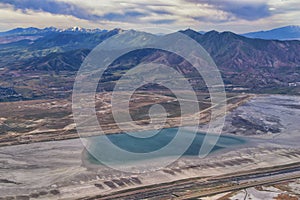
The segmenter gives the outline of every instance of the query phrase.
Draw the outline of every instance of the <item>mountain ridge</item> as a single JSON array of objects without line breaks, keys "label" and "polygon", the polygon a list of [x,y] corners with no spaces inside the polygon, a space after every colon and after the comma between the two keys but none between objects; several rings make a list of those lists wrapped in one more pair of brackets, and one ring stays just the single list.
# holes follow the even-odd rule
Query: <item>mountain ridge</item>
[{"label": "mountain ridge", "polygon": [[300,40],[300,26],[292,25],[289,26],[281,27],[269,30],[263,31],[252,32],[243,34],[242,35],[246,37],[253,38],[267,39],[280,40]]},{"label": "mountain ridge", "polygon": [[108,32],[109,30],[104,29],[102,30],[98,28],[94,29],[88,29],[80,27],[77,26],[65,29],[60,29],[52,26],[50,27],[46,27],[42,29],[34,27],[22,28],[20,27],[6,31],[2,32],[0,32],[0,36],[19,35],[41,34],[42,34],[54,32],[69,32],[86,33],[95,33],[104,32]]},{"label": "mountain ridge", "polygon": [[[112,30],[101,29],[97,28],[93,29],[78,27],[78,26],[62,29],[51,26],[52,27],[46,27],[41,29],[39,28],[34,27],[22,28],[20,27],[6,31],[2,32],[0,32],[0,37],[7,36],[12,36],[37,35],[43,35],[51,33],[101,33],[105,32],[112,31]],[[271,40],[300,40],[300,26],[294,25],[290,25],[288,26],[287,26],[276,28],[270,30],[256,31],[240,34],[236,34],[239,35],[244,36],[249,38],[253,38]],[[203,35],[208,32],[215,31],[213,30],[209,31],[199,31],[197,32]],[[119,28],[112,29],[116,30],[125,31]],[[222,31],[225,32],[230,32],[234,33],[231,31]]]},{"label": "mountain ridge", "polygon": [[[123,31],[119,29],[102,33],[84,33],[70,34],[65,32],[46,35],[34,40],[22,40],[17,42],[4,44],[0,45],[0,87],[5,91],[16,91],[14,92],[7,92],[2,94],[13,94],[13,98],[24,99],[67,97],[71,94],[72,86],[77,72],[83,60],[94,47],[103,41],[115,35],[119,34]],[[217,65],[223,78],[227,91],[241,91],[241,87],[245,91],[258,93],[268,91],[272,93],[285,92],[296,94],[300,92],[296,87],[300,79],[300,41],[287,41],[256,39],[249,38],[230,32],[222,32],[212,31],[202,34],[191,29],[180,31],[190,37],[199,43],[211,56]],[[193,73],[186,64],[175,56],[169,55],[163,52],[155,51],[151,52],[146,49],[132,53],[115,63],[111,70],[107,72],[106,82],[101,83],[103,87],[106,91],[114,88],[110,81],[114,82],[135,65],[144,60],[157,62],[158,61],[172,65],[183,73],[191,78]],[[191,80],[200,89],[205,88],[205,84],[199,80]],[[131,30],[127,32],[132,34],[137,31]]]}]

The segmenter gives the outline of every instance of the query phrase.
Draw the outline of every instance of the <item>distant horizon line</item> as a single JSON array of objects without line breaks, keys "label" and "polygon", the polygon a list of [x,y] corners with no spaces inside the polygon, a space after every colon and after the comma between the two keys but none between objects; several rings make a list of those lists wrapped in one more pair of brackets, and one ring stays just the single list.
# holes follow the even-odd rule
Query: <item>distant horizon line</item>
[{"label": "distant horizon line", "polygon": [[[98,30],[103,31],[108,31],[117,30],[117,29],[126,31],[131,30],[142,31],[151,33],[150,31],[137,29],[132,28],[130,29],[126,29],[115,27],[117,28],[110,29],[92,28],[88,28],[80,26],[76,26],[65,28],[59,28],[55,26],[46,26],[41,28],[33,26],[24,27],[20,26],[10,29],[0,30],[0,33],[3,33],[18,29],[26,29],[33,28],[41,30],[53,28],[63,31],[66,31],[78,28],[79,30],[77,31],[80,31],[80,29],[90,31]],[[287,26],[282,26],[276,27],[269,29],[263,30],[259,30],[243,33],[239,33],[241,36],[241,34],[245,34],[259,32],[265,32],[283,28],[292,27],[299,27],[300,29],[300,25],[285,25]],[[195,29],[190,27],[186,27],[186,28],[176,30],[178,31],[182,31],[190,29],[200,33],[202,32],[203,33],[214,31],[221,32],[219,33],[226,32],[230,32],[235,33],[234,31],[228,30],[224,30],[220,31],[215,29],[206,30],[195,30]],[[159,34],[159,33],[160,32],[156,33]],[[76,31],[78,30],[73,30]]]}]

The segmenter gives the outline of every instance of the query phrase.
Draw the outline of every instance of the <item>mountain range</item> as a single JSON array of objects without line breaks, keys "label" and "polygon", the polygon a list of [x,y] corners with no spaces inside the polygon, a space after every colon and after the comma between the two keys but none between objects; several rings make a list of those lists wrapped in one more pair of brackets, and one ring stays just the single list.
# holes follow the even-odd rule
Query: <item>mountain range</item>
[{"label": "mountain range", "polygon": [[[16,28],[8,31],[2,32],[0,32],[0,36],[17,36],[17,35],[21,36],[27,35],[25,36],[34,35],[44,35],[57,32],[62,33],[100,33],[107,32],[109,31],[104,29],[102,30],[97,28],[95,29],[88,29],[80,27],[75,26],[70,28],[65,29],[61,29],[54,27],[47,27],[43,29],[35,28],[36,27],[22,28]],[[300,26],[292,25],[289,26],[281,27],[269,30],[252,32],[241,34],[240,35],[251,38],[265,39],[272,40],[300,40]],[[204,34],[208,31],[199,31],[200,34]]]},{"label": "mountain range", "polygon": [[0,36],[19,35],[36,35],[41,34],[41,35],[49,33],[59,32],[78,33],[78,32],[85,33],[92,33],[107,32],[107,30],[93,29],[87,29],[79,27],[73,27],[65,29],[61,29],[54,27],[47,27],[43,29],[41,29],[33,27],[28,27],[30,28],[17,28],[4,32],[0,32]]},{"label": "mountain range", "polygon": [[248,33],[242,34],[243,36],[251,38],[269,39],[286,40],[300,40],[300,26],[284,26],[286,27],[282,27],[266,31],[261,31]]},{"label": "mountain range", "polygon": [[[77,28],[62,30],[51,27],[44,29],[29,28],[25,29],[16,29],[0,34],[0,100],[7,101],[22,99],[61,98],[65,98],[71,95],[73,83],[78,69],[85,58],[94,47],[103,41],[117,34],[127,33],[120,29],[115,29],[110,31],[102,30],[90,30]],[[286,93],[299,94],[300,68],[300,41],[285,41],[250,38],[230,32],[224,32],[210,31],[203,34],[187,28],[182,32],[202,45],[215,61],[222,75],[227,91],[233,92],[238,91],[262,93]],[[113,90],[113,82],[129,69],[145,59],[150,60],[163,61],[180,69],[191,81],[197,90],[205,90],[205,83],[200,79],[192,80],[193,73],[181,60],[160,51],[140,50],[127,55],[114,64],[111,70],[106,73],[105,81],[101,84],[101,90]],[[150,34],[145,33],[145,37]]]}]

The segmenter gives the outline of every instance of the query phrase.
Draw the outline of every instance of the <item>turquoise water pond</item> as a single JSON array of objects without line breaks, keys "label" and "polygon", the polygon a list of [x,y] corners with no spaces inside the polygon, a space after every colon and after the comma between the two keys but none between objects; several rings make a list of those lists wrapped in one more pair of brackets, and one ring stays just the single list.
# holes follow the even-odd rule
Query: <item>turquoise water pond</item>
[{"label": "turquoise water pond", "polygon": [[[88,160],[92,163],[97,164],[101,164],[99,160],[103,160],[111,162],[116,162],[120,161],[120,163],[131,160],[135,160],[135,158],[125,158],[112,151],[109,152],[105,150],[104,145],[104,137],[107,137],[111,143],[111,144],[116,146],[123,150],[134,153],[138,154],[142,153],[146,155],[151,152],[158,151],[162,148],[169,144],[174,138],[178,132],[178,128],[166,128],[168,129],[163,129],[157,134],[151,137],[147,138],[139,138],[131,136],[141,134],[141,132],[132,133],[131,135],[125,134],[115,134],[102,136],[98,136],[89,138],[90,145],[88,149]],[[197,156],[206,135],[207,135],[209,141],[210,139],[214,140],[217,139],[218,136],[211,134],[206,134],[200,132],[195,135],[187,129],[183,131],[184,138],[181,138],[182,141],[189,137],[193,136],[194,138],[189,146],[185,152],[184,150],[183,156]],[[245,144],[245,140],[237,137],[231,136],[220,136],[217,141],[216,145],[213,147],[211,152],[222,149],[231,147],[237,145]],[[160,154],[158,153],[154,155],[155,157],[178,156],[176,153],[178,149],[182,148],[178,142],[177,146],[173,145],[170,151]],[[151,135],[153,131],[143,131],[142,134],[147,134]],[[146,156],[141,159],[150,159]]]}]

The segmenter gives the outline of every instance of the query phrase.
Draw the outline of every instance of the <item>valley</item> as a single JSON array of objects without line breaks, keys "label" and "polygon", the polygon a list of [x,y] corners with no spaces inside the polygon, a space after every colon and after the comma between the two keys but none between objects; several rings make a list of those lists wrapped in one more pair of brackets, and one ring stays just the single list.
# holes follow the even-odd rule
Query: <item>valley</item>
[{"label": "valley", "polygon": [[[300,174],[299,128],[300,104],[300,41],[296,40],[285,41],[250,38],[231,32],[223,32],[211,31],[202,33],[189,29],[179,32],[193,39],[204,48],[214,61],[222,77],[227,99],[217,104],[212,103],[209,88],[193,66],[182,58],[166,51],[154,49],[139,49],[123,55],[109,65],[100,79],[93,100],[97,119],[103,132],[99,133],[98,126],[87,126],[83,135],[77,133],[78,126],[94,119],[88,115],[80,124],[74,122],[72,95],[74,82],[82,63],[97,45],[112,37],[127,33],[121,29],[108,30],[75,28],[71,29],[59,29],[50,27],[45,29],[29,28],[22,28],[0,33],[0,199],[43,199],[47,200],[64,199],[189,199],[197,198],[212,199],[230,199],[300,198],[299,186]],[[129,113],[132,121],[122,121],[117,123],[113,115],[112,98],[116,84],[125,74],[139,64],[152,63],[165,64],[182,74],[194,90],[197,100],[190,100],[191,92],[183,90],[175,91],[185,98],[178,99],[172,91],[159,85],[147,84],[137,89],[129,99]],[[174,131],[183,128],[187,137],[196,124],[198,133],[192,146],[177,160],[162,168],[158,167],[172,159],[175,154],[170,154],[137,160],[127,160],[118,165],[121,169],[110,168],[94,157],[91,153],[106,154],[100,147],[102,143],[99,137],[106,137],[125,148],[132,148],[137,151],[151,150],[175,135]],[[137,136],[161,130],[164,135],[136,146],[131,136],[124,136],[124,132]],[[222,132],[212,152],[202,158],[197,155],[203,142],[212,142],[221,128]],[[155,112],[151,117],[151,109],[160,104],[166,112],[165,124],[161,125],[162,117]],[[188,106],[190,112],[182,113],[180,102]],[[126,113],[125,108],[119,106],[118,115]],[[126,95],[124,91],[115,93],[122,97]],[[131,30],[131,34],[147,34]],[[199,106],[199,111],[195,108],[193,102]],[[95,152],[90,151],[90,146],[94,147]],[[204,134],[210,135],[205,141]],[[170,79],[178,77],[170,75]],[[216,122],[211,126],[210,121]],[[216,113],[212,116],[213,109]]]},{"label": "valley", "polygon": [[[71,139],[79,137],[72,115],[72,100],[52,99],[54,100],[43,100],[21,101],[6,103],[0,103],[0,109],[1,117],[0,125],[1,129],[0,138],[0,146],[14,145],[21,144],[26,144],[36,142]],[[199,105],[201,109],[201,113],[190,113],[183,118],[187,119],[182,121],[180,114],[180,106],[174,97],[165,94],[142,92],[138,92],[132,97],[131,112],[135,123],[139,125],[149,124],[149,119],[147,115],[149,108],[155,104],[160,104],[164,105],[169,113],[167,122],[163,128],[168,128],[182,126],[190,126],[195,125],[188,120],[195,115],[201,115],[199,123],[207,123],[210,118],[210,109],[211,105],[208,98],[210,94],[204,93],[198,93]],[[110,101],[111,93],[101,93],[96,96],[95,100],[98,120],[101,120],[101,126],[106,134],[115,134],[124,131],[139,131],[141,127],[137,130],[133,124],[127,123],[128,130],[121,130],[113,120]],[[227,110],[232,110],[255,96],[246,94],[244,95],[228,94]],[[143,130],[150,130],[155,129],[155,123],[150,126],[146,126]],[[88,127],[92,130],[94,127]]]},{"label": "valley", "polygon": [[[142,170],[134,174],[117,171],[107,167],[90,163],[86,158],[86,154],[83,144],[87,140],[72,139],[60,141],[34,143],[1,147],[0,162],[1,187],[0,192],[4,198],[15,197],[47,199],[72,199],[76,198],[91,199],[98,199],[125,198],[121,195],[130,194],[131,199],[146,197],[156,199],[157,195],[166,199],[172,197],[180,199],[194,196],[209,195],[256,186],[260,184],[280,184],[285,181],[299,178],[299,135],[297,126],[289,126],[288,120],[299,120],[299,109],[295,109],[299,103],[299,97],[276,95],[272,96],[264,95],[253,98],[228,114],[225,127],[232,126],[232,116],[245,110],[253,112],[259,107],[260,111],[258,118],[273,111],[273,118],[278,119],[281,125],[280,134],[267,133],[250,135],[246,132],[241,138],[248,141],[244,144],[230,147],[228,149],[218,150],[206,157],[201,159],[193,157],[182,157],[177,161],[164,169],[152,172],[148,161],[147,170],[143,161],[122,167],[133,170]],[[154,168],[159,159],[154,159],[151,163]],[[269,101],[276,102],[280,105],[269,104]],[[286,192],[278,192],[278,195],[284,195]],[[225,131],[224,135],[233,133]],[[167,188],[160,193],[162,187]],[[295,193],[288,193],[294,197]],[[258,123],[258,132],[261,131]]]},{"label": "valley", "polygon": [[[116,29],[110,31],[90,32],[54,32],[47,29],[37,33],[20,33],[11,37],[35,36],[40,37],[34,40],[25,39],[15,42],[0,44],[0,54],[1,58],[0,69],[0,101],[32,100],[39,99],[46,99],[67,98],[71,96],[74,82],[77,72],[88,53],[100,43],[118,34],[125,34],[124,30]],[[202,34],[190,29],[180,32],[196,40],[211,55],[219,69],[223,79],[226,91],[239,93],[243,92],[252,93],[285,94],[299,94],[300,67],[299,53],[300,41],[286,41],[268,40],[247,38],[231,32],[222,32],[212,31]],[[145,62],[163,62],[178,70],[186,76],[197,91],[206,93],[207,89],[201,77],[196,77],[190,65],[181,59],[175,59],[172,55],[162,51],[143,49],[123,56],[114,62],[107,71],[102,83],[99,83],[99,92],[106,91],[112,91],[116,81],[124,74],[138,64]]]}]

